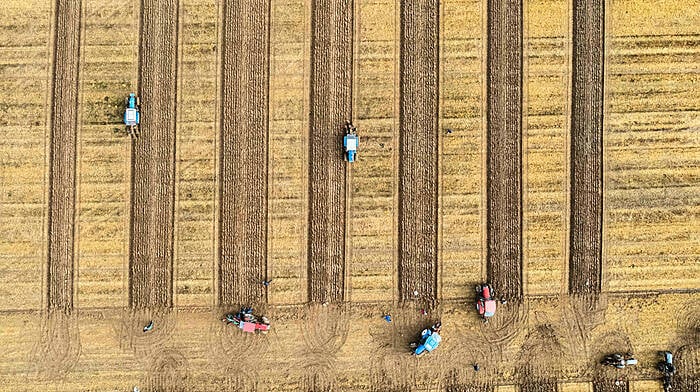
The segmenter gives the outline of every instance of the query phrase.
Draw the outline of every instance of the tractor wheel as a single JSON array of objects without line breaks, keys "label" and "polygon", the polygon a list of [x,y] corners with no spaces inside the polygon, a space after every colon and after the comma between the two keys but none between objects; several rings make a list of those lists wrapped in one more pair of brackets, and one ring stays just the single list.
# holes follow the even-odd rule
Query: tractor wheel
[{"label": "tractor wheel", "polygon": [[136,98],[136,106],[139,107],[140,107],[141,101],[140,103],[140,98],[138,95]]}]

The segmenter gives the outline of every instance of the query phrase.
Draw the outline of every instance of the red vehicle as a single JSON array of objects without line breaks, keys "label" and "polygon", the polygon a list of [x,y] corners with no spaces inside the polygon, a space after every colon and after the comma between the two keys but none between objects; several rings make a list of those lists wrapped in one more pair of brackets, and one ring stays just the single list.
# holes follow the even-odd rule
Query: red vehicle
[{"label": "red vehicle", "polygon": [[257,332],[265,334],[270,330],[270,321],[264,316],[259,317],[252,315],[252,308],[245,308],[235,314],[227,314],[222,321],[228,324],[232,324],[236,326],[240,329],[245,332],[253,333]]},{"label": "red vehicle", "polygon": [[488,284],[481,284],[476,286],[477,299],[476,300],[476,307],[479,315],[483,317],[484,321],[487,321],[487,319],[495,315],[496,308],[496,304],[492,287]]}]

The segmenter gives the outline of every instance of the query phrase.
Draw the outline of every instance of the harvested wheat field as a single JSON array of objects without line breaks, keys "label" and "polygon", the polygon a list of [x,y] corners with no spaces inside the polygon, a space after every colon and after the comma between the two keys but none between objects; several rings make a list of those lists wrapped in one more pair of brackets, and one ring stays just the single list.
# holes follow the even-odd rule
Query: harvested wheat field
[{"label": "harvested wheat field", "polygon": [[[343,391],[616,392],[663,391],[659,350],[674,352],[673,391],[700,391],[700,3],[696,0],[155,0],[7,0],[0,7],[0,328],[0,391]],[[248,305],[271,321],[269,333],[246,333],[247,320],[223,321]],[[496,314],[484,323],[475,308],[477,284],[488,282],[495,290]],[[440,347],[419,357],[410,355],[422,329],[441,321]],[[130,92],[140,97],[138,134],[128,135],[123,118]],[[360,140],[356,163],[344,161],[345,121],[355,124]],[[600,364],[605,355],[632,353],[639,363],[620,369]]]}]

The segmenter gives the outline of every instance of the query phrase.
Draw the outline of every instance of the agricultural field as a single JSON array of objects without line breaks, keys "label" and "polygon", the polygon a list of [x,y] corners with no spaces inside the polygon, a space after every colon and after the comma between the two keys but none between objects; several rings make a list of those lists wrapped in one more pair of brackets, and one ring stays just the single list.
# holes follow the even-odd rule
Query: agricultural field
[{"label": "agricultural field", "polygon": [[[674,391],[700,391],[700,2],[694,0],[150,0],[6,0],[0,7],[0,322],[0,391],[221,391],[298,391],[661,392],[658,350],[675,352]],[[223,316],[249,305],[272,321],[269,334],[248,334],[222,321]],[[474,308],[475,286],[490,281],[499,300],[495,316],[484,324]],[[439,349],[415,358],[408,345],[437,320],[443,322]],[[141,98],[139,135],[129,136],[122,121],[126,97],[133,91]],[[360,135],[357,163],[344,162],[341,142],[350,119]],[[633,352],[640,364],[620,370],[598,364],[605,354]]]}]

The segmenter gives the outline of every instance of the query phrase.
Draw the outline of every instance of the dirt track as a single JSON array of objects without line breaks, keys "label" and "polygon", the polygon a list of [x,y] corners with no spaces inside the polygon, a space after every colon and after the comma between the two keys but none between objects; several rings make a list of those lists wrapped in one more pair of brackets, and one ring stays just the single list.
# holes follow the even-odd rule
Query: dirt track
[{"label": "dirt track", "polygon": [[571,179],[569,287],[569,293],[598,293],[601,289],[602,249],[602,185],[603,87],[604,17],[604,0],[576,0],[573,6],[572,106],[571,119]]},{"label": "dirt track", "polygon": [[309,302],[338,302],[344,299],[346,203],[346,164],[343,160],[342,149],[343,126],[352,115],[353,0],[317,0],[312,3],[311,22],[311,80],[309,150],[308,295]]},{"label": "dirt track", "polygon": [[487,266],[488,279],[493,285],[497,295],[509,298],[521,297],[522,293],[522,176],[521,169],[522,97],[523,56],[522,43],[522,1],[505,1],[489,0],[488,5],[487,112],[488,139],[487,144],[487,235],[488,239]]},{"label": "dirt track", "polygon": [[156,307],[171,307],[173,303],[173,252],[175,142],[175,131],[177,84],[177,40],[178,2],[174,0],[161,1],[142,0],[139,63],[139,92],[141,99],[141,128],[139,138],[132,143],[132,181],[129,304],[133,308]]},{"label": "dirt track", "polygon": [[79,76],[81,24],[81,0],[57,0],[56,5],[54,27],[53,80],[52,89],[49,197],[47,296],[47,308],[69,311],[73,308],[75,213],[76,193],[76,168]]},{"label": "dirt track", "polygon": [[414,291],[418,291],[418,299],[435,300],[437,293],[437,169],[438,145],[438,63],[439,5],[433,1],[422,0],[413,2],[401,2],[401,51],[400,68],[401,90],[400,98],[399,175],[399,222],[398,249],[399,297],[401,301],[416,298]]},{"label": "dirt track", "polygon": [[267,174],[269,51],[269,0],[257,0],[248,2],[228,1],[223,4],[223,15],[221,59],[221,104],[220,127],[221,134],[220,171],[219,291],[219,303],[223,305],[254,305],[265,301],[266,292],[260,282],[266,279],[267,243]]}]

